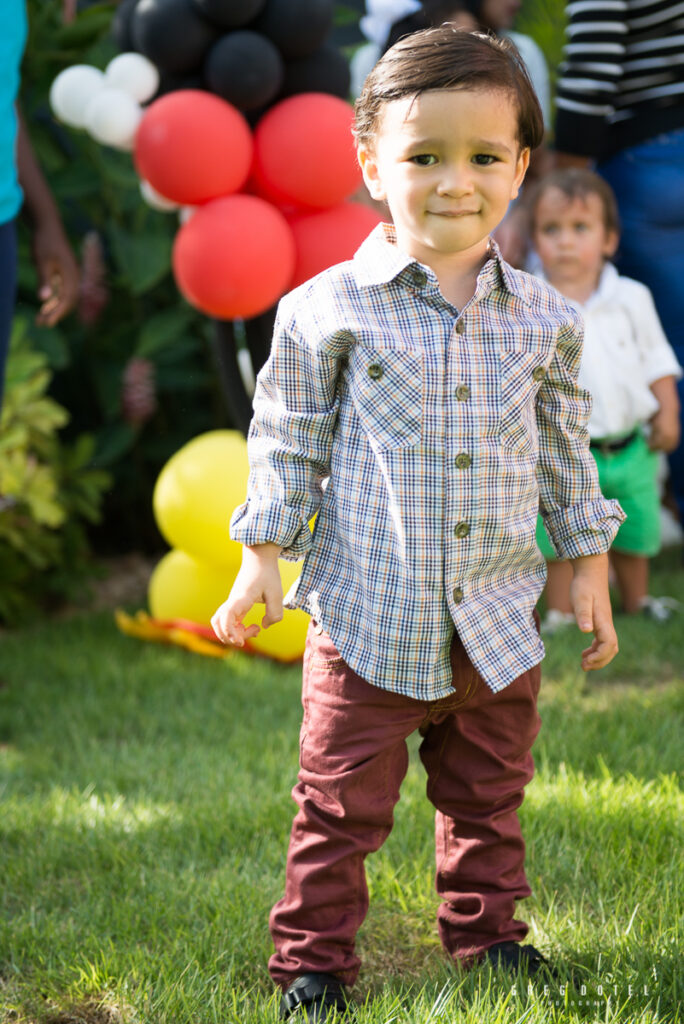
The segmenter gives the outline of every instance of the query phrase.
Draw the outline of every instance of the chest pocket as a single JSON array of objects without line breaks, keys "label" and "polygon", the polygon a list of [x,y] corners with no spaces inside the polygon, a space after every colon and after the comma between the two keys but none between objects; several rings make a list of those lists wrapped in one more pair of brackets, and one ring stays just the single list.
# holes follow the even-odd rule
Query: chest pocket
[{"label": "chest pocket", "polygon": [[536,396],[546,375],[543,356],[539,351],[519,350],[508,350],[500,352],[500,439],[503,446],[510,450],[529,455],[536,451],[538,435],[536,421]]},{"label": "chest pocket", "polygon": [[409,447],[418,443],[422,437],[423,399],[423,359],[420,353],[405,350],[385,349],[366,349],[358,347],[350,360],[348,379],[351,397],[363,429],[375,450],[388,450]]}]

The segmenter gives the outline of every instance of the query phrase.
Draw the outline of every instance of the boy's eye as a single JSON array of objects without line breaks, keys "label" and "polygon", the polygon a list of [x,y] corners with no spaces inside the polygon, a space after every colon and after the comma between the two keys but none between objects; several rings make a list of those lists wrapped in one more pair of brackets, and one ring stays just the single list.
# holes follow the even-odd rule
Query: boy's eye
[{"label": "boy's eye", "polygon": [[479,153],[473,157],[473,161],[476,165],[483,166],[489,166],[498,160],[497,158],[490,154]]},{"label": "boy's eye", "polygon": [[540,233],[546,235],[553,235],[559,232],[559,226],[554,223],[542,225],[540,229]]},{"label": "boy's eye", "polygon": [[437,158],[432,154],[419,154],[411,157],[409,161],[420,166],[431,166],[437,162]]}]

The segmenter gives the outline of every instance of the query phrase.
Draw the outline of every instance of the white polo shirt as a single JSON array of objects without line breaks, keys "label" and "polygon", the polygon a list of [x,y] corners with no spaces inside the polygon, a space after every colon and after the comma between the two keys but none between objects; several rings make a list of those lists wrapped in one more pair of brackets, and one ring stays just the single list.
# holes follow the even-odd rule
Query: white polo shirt
[{"label": "white polo shirt", "polygon": [[658,403],[650,389],[651,383],[665,376],[681,376],[682,370],[663,331],[650,290],[639,282],[619,274],[614,265],[608,263],[604,268],[597,289],[585,304],[568,299],[583,317],[585,325],[584,345],[579,374],[579,384],[591,393],[593,401],[589,430],[591,438],[604,438],[625,435],[649,420],[658,409]]}]

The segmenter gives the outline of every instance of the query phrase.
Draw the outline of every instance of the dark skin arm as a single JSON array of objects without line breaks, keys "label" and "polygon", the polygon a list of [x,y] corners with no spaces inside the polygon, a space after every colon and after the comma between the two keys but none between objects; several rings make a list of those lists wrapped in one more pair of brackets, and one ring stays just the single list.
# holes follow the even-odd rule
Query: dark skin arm
[{"label": "dark skin arm", "polygon": [[39,281],[38,297],[42,302],[36,319],[40,325],[51,327],[61,320],[75,305],[78,297],[79,269],[64,230],[57,206],[35,156],[23,118],[18,111],[17,163],[19,180],[24,192],[25,208],[33,227],[32,249]]}]

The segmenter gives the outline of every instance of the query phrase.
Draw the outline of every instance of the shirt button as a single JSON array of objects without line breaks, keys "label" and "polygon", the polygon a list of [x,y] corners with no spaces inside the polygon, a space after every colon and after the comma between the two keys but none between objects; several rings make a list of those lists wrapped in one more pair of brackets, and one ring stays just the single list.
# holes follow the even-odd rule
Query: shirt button
[{"label": "shirt button", "polygon": [[461,588],[457,587],[452,590],[452,596],[455,604],[460,604],[463,599],[463,592]]},{"label": "shirt button", "polygon": [[457,455],[455,459],[455,464],[457,468],[461,469],[465,469],[469,468],[472,462],[472,458],[468,453],[462,452]]},{"label": "shirt button", "polygon": [[415,270],[413,274],[413,282],[416,287],[421,288],[425,286],[427,282],[427,276],[424,271],[420,270]]},{"label": "shirt button", "polygon": [[546,374],[546,369],[542,366],[536,366],[532,372],[532,376],[535,381],[540,381],[544,378]]},{"label": "shirt button", "polygon": [[367,369],[368,375],[371,379],[376,380],[380,379],[383,375],[383,370],[382,366],[378,363],[370,363]]},{"label": "shirt button", "polygon": [[461,319],[456,322],[455,328],[456,332],[460,335],[464,334],[466,330],[466,326],[464,320]]},{"label": "shirt button", "polygon": [[454,529],[454,535],[458,538],[465,538],[470,532],[470,525],[465,522],[460,522]]},{"label": "shirt button", "polygon": [[471,393],[470,388],[466,385],[461,384],[457,387],[455,391],[456,398],[460,401],[464,401],[469,398]]}]

